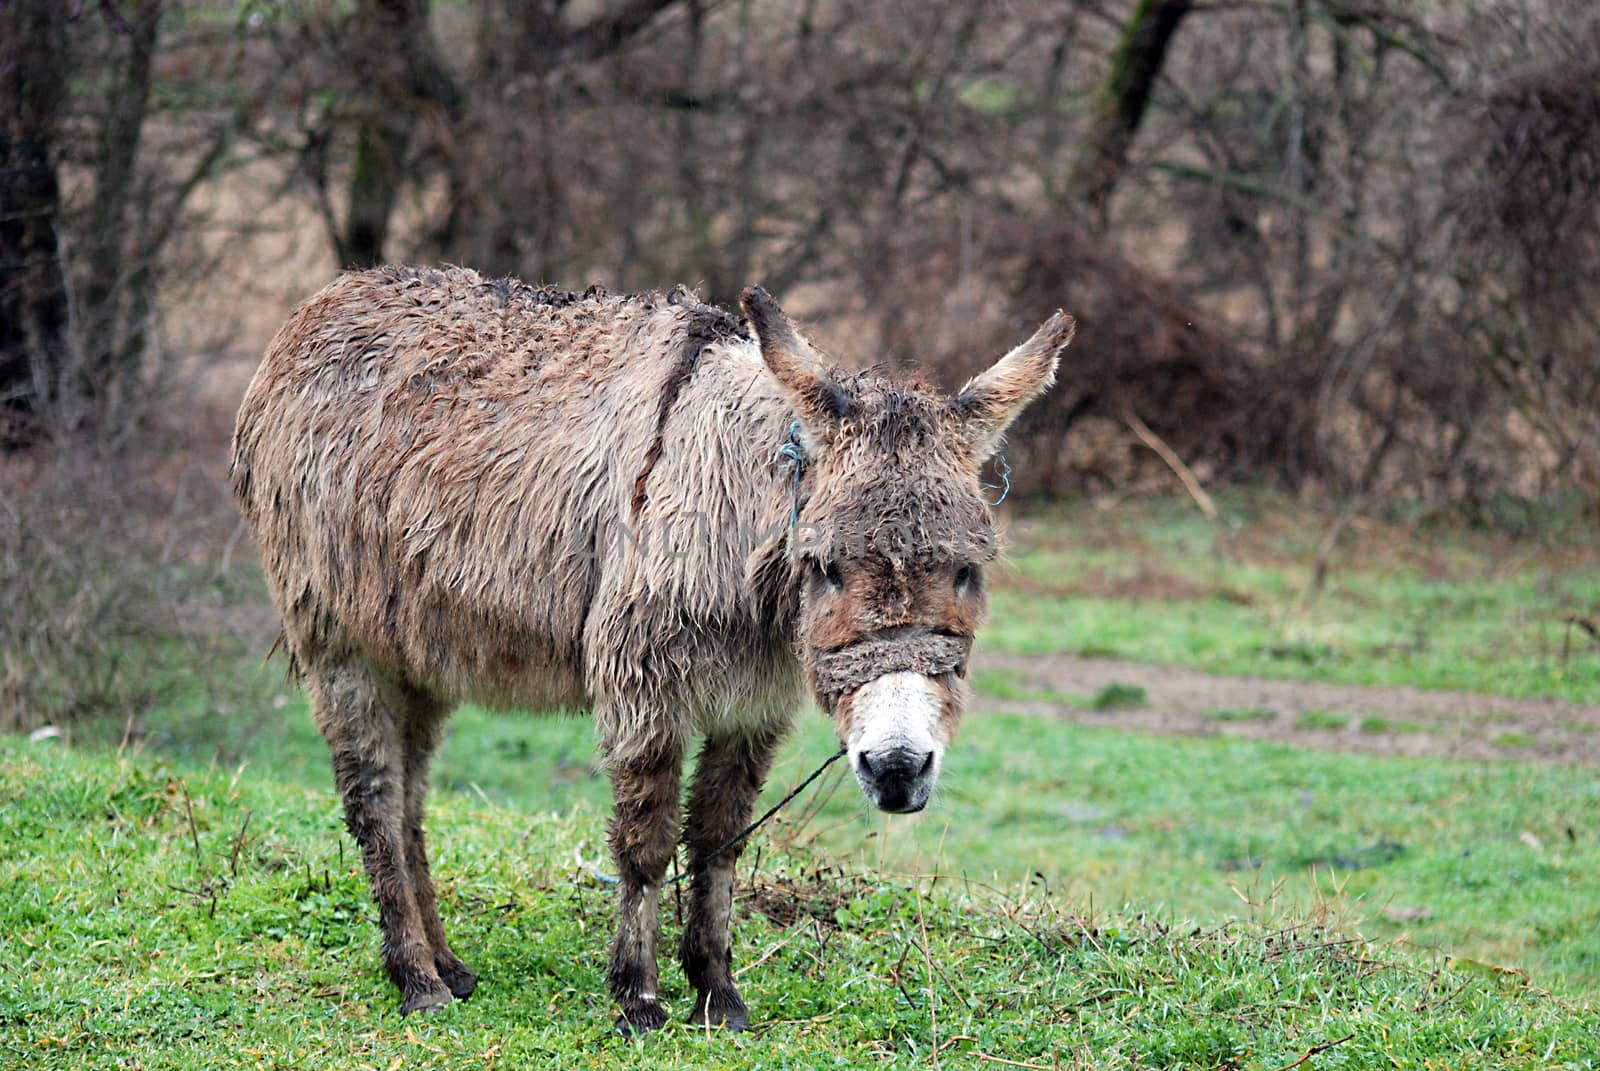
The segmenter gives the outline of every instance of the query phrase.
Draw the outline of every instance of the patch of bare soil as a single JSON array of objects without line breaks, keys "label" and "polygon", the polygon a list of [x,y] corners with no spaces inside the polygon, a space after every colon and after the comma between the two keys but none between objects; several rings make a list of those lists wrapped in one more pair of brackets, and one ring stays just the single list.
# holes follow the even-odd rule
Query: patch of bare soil
[{"label": "patch of bare soil", "polygon": [[[1382,754],[1549,761],[1600,766],[1600,705],[1397,687],[1375,687],[1249,677],[1212,676],[1195,670],[1072,655],[1020,656],[981,652],[977,666],[1010,674],[1020,692],[1039,697],[1008,701],[980,695],[973,700],[977,709],[1051,716],[1078,723],[1165,734],[1224,735],[1279,741],[1305,747]],[[1051,696],[1091,696],[1115,682],[1144,689],[1147,700],[1139,707],[1093,711],[1055,700]]]},{"label": "patch of bare soil", "polygon": [[1060,598],[1076,598],[1089,597],[1142,600],[1190,600],[1219,599],[1239,605],[1252,605],[1254,601],[1249,594],[1228,587],[1204,583],[1164,570],[1141,567],[1136,573],[1126,576],[1111,576],[1105,570],[1091,571],[1079,580],[1071,583],[1059,583],[1023,575],[1007,577],[1006,585],[1008,590]]}]

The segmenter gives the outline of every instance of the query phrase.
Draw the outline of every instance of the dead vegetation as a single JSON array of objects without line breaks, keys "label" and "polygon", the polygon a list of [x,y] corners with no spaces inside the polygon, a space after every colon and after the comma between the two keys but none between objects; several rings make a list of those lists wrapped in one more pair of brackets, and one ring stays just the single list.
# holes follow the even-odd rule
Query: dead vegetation
[{"label": "dead vegetation", "polygon": [[226,564],[238,541],[238,519],[222,494],[220,465],[204,464],[218,440],[199,430],[167,427],[141,435],[130,455],[113,457],[89,447],[0,457],[0,622],[0,728],[29,731],[45,725],[64,727],[98,716],[129,741],[146,732],[145,715],[159,705],[194,707],[204,716],[231,710],[240,699],[274,682],[249,673],[192,674],[195,665],[246,665],[263,655],[275,625],[255,578]]},{"label": "dead vegetation", "polygon": [[[264,259],[280,242],[254,219],[212,218],[213,192],[233,180],[295,207],[271,226],[323,231],[329,268],[401,260],[450,261],[542,282],[641,289],[685,280],[722,304],[753,279],[819,314],[842,350],[934,366],[959,383],[974,361],[1056,307],[1070,307],[1085,328],[1063,387],[1013,437],[1017,486],[1043,494],[1115,486],[1165,465],[1128,428],[1131,414],[1203,481],[1267,480],[1357,503],[1401,494],[1491,513],[1496,498],[1600,487],[1594,418],[1600,231],[1595,119],[1600,16],[1584,0],[1492,0],[1486,3],[1094,4],[967,0],[879,5],[674,0],[452,5],[364,0],[345,9],[275,8],[240,18],[183,19],[166,7],[6,11],[9,42],[31,42],[8,77],[7,153],[47,164],[8,172],[7,271],[0,288],[11,330],[0,338],[0,389],[12,421],[31,412],[45,430],[125,424],[149,361],[171,342],[163,318],[188,277]],[[78,89],[51,71],[101,68],[114,73],[107,85]]]}]

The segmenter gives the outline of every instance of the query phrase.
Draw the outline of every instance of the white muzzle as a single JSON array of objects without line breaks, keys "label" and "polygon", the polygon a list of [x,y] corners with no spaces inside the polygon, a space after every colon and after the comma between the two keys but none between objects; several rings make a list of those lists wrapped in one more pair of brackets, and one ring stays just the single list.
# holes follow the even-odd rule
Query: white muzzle
[{"label": "white muzzle", "polygon": [[915,672],[893,672],[862,685],[851,695],[850,730],[846,745],[851,764],[865,797],[878,808],[893,813],[908,813],[923,810],[936,784],[943,750],[938,729],[944,701],[942,689],[931,677]]}]

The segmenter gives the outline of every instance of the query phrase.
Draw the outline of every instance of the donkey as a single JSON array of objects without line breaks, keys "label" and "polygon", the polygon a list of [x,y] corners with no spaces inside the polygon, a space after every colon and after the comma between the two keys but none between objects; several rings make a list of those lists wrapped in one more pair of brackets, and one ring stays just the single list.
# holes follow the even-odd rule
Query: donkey
[{"label": "donkey", "polygon": [[[915,812],[926,805],[963,708],[967,654],[986,609],[982,570],[999,548],[978,472],[1020,410],[1049,386],[1075,324],[1061,313],[951,398],[918,383],[833,368],[759,287],[740,296],[747,325],[681,290],[639,295],[574,294],[450,269],[383,268],[343,275],[299,308],[275,337],[243,400],[231,449],[231,482],[258,544],[295,674],[304,683],[378,907],[385,971],[400,991],[402,1015],[471,995],[478,980],[451,948],[439,918],[422,825],[430,762],[456,704],[593,709],[615,803],[608,841],[619,883],[608,979],[624,1033],[661,1028],[668,1018],[658,988],[659,892],[681,836],[692,877],[679,959],[697,995],[690,1022],[741,1030],[748,1015],[731,973],[730,922],[737,844],[805,686],[833,723],[866,799],[886,812]],[[681,766],[696,737],[700,750],[680,828]]]}]

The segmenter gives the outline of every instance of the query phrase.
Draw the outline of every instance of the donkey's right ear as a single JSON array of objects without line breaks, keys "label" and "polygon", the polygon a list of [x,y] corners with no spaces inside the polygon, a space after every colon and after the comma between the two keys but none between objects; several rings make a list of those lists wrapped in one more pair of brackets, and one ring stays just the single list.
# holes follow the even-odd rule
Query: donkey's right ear
[{"label": "donkey's right ear", "polygon": [[986,371],[970,380],[951,401],[951,407],[963,419],[974,458],[980,465],[997,451],[1007,428],[1028,404],[1053,385],[1060,353],[1073,339],[1076,329],[1075,319],[1059,310],[1026,341],[1011,351]]},{"label": "donkey's right ear", "polygon": [[745,289],[740,296],[740,303],[754,331],[765,363],[782,387],[805,427],[815,439],[828,440],[848,410],[849,396],[829,375],[818,352],[803,338],[772,297],[760,286]]}]

